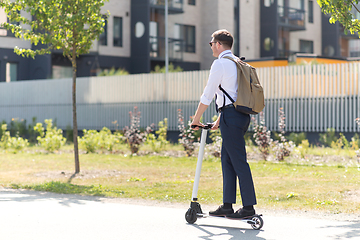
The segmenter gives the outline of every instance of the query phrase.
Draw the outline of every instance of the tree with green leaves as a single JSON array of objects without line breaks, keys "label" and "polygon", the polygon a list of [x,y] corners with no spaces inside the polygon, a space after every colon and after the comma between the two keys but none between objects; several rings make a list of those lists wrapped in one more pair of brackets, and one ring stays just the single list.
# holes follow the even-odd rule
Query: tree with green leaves
[{"label": "tree with green leaves", "polygon": [[[1,0],[0,5],[5,11],[9,19],[8,23],[3,23],[2,26],[13,33],[16,37],[30,42],[37,47],[29,49],[14,48],[14,52],[24,57],[30,57],[35,58],[36,55],[51,54],[52,50],[61,50],[64,56],[68,58],[72,63],[73,75],[72,82],[73,124],[74,153],[75,159],[75,173],[80,173],[80,166],[78,148],[78,137],[76,106],[76,84],[77,58],[79,55],[88,53],[92,45],[93,40],[97,39],[102,32],[105,24],[105,20],[100,12],[101,8],[107,0],[11,0]],[[29,18],[25,17],[25,12],[32,16]]]},{"label": "tree with green leaves", "polygon": [[346,35],[349,30],[351,34],[353,34],[360,31],[360,22],[355,15],[356,13],[360,13],[360,9],[358,6],[359,0],[317,0],[318,3],[322,10],[326,14],[330,15],[329,23],[334,23],[337,21],[345,27],[344,31]]}]

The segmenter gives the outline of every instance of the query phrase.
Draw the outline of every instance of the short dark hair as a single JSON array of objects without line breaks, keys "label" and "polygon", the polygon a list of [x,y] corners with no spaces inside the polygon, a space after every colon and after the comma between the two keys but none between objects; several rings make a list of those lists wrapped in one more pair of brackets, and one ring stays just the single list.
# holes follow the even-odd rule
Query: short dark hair
[{"label": "short dark hair", "polygon": [[222,44],[229,47],[230,48],[232,48],[233,42],[233,37],[230,32],[225,29],[220,29],[222,30],[218,30],[213,33],[212,36],[214,39],[214,41],[221,42],[221,44]]}]

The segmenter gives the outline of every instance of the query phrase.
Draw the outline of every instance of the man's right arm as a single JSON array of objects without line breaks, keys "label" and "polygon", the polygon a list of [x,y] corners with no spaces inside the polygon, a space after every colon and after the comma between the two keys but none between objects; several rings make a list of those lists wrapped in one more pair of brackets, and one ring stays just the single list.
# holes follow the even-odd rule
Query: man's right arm
[{"label": "man's right arm", "polygon": [[213,99],[215,95],[215,93],[221,83],[221,81],[223,74],[223,68],[220,62],[216,60],[215,60],[212,65],[210,69],[210,72],[207,84],[200,99],[200,102],[206,105],[210,105],[210,104]]}]

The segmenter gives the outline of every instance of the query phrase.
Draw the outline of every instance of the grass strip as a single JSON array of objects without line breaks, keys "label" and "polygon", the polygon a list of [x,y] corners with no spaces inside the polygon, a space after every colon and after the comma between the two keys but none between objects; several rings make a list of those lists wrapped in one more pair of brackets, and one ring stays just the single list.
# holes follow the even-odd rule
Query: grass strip
[{"label": "grass strip", "polygon": [[[122,154],[86,154],[80,156],[81,172],[74,177],[70,177],[74,170],[73,157],[71,153],[54,154],[38,154],[28,153],[10,154],[0,153],[0,184],[6,187],[19,188],[60,193],[112,197],[135,198],[186,203],[190,201],[197,159],[193,157],[171,157],[146,155],[142,156],[126,156]],[[282,162],[278,163],[273,162],[251,161],[250,163],[255,184],[259,207],[275,209],[317,210],[335,213],[360,213],[360,168],[355,166],[350,167],[338,164],[333,166],[309,164],[302,164]],[[222,181],[220,160],[203,161],[198,195],[199,201],[205,204],[220,204],[222,200]],[[240,197],[238,192],[238,204],[240,204]]]}]

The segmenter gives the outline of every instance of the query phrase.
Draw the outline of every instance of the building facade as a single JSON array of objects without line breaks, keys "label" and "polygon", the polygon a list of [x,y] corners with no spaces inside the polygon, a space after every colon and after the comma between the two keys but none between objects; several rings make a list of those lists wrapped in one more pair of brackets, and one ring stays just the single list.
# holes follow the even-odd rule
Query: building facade
[{"label": "building facade", "polygon": [[[211,39],[211,34],[218,29],[226,29],[232,32],[235,40],[233,50],[236,55],[245,56],[247,60],[272,59],[282,58],[291,60],[298,53],[306,53],[335,58],[346,58],[355,55],[350,51],[359,51],[356,44],[351,41],[356,37],[349,34],[345,35],[343,29],[338,23],[330,24],[327,16],[324,15],[315,0],[184,0],[168,0],[168,51],[169,61],[175,66],[179,66],[186,71],[208,69],[214,59],[208,43]],[[111,0],[107,2],[101,12],[105,15],[108,10],[111,14],[107,19],[104,33],[94,43],[90,53],[79,57],[77,73],[79,77],[97,75],[101,70],[113,68],[122,68],[131,73],[147,73],[154,69],[156,65],[165,66],[165,0]],[[32,48],[31,43],[15,38],[10,32],[0,28],[0,81],[10,81],[36,79],[63,78],[72,77],[70,61],[64,57],[61,52],[54,52],[50,55],[37,56],[35,60],[18,56],[13,52],[13,47]],[[0,22],[8,21],[4,11],[0,9]]]}]

